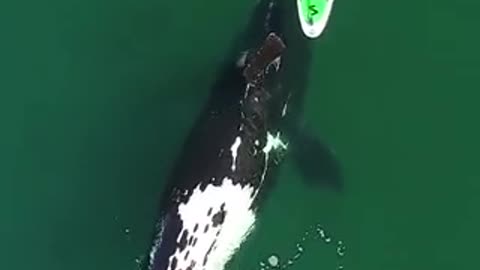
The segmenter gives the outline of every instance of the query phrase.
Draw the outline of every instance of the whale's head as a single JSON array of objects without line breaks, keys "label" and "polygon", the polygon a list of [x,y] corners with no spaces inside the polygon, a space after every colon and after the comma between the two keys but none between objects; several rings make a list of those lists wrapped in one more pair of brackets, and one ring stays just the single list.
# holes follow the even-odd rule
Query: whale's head
[{"label": "whale's head", "polygon": [[238,42],[244,50],[250,49],[261,44],[269,33],[274,32],[281,37],[284,29],[284,5],[279,4],[283,1],[275,0],[258,0],[253,2],[252,10],[249,15],[248,21],[243,33],[239,38]]}]

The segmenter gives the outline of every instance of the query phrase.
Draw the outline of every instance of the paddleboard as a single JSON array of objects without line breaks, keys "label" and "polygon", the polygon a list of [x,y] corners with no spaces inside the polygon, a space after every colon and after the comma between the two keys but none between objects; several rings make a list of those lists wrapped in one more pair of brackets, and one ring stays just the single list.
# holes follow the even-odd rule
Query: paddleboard
[{"label": "paddleboard", "polygon": [[300,21],[302,32],[309,38],[314,39],[319,37],[325,29],[332,10],[334,0],[296,0],[297,4],[298,16]]}]

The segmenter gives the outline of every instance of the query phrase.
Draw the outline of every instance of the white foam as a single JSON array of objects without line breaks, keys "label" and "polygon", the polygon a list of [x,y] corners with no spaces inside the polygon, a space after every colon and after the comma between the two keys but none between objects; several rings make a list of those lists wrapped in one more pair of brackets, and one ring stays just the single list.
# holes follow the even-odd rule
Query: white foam
[{"label": "white foam", "polygon": [[271,150],[280,149],[278,148],[287,149],[288,145],[281,140],[280,137],[280,132],[277,132],[276,136],[274,136],[269,132],[267,132],[267,140],[266,144],[263,149],[263,152],[267,155],[269,154]]},{"label": "white foam", "polygon": [[[262,150],[264,152],[265,156],[265,166],[260,180],[260,184],[261,186],[267,174],[269,159],[269,155],[272,150],[275,150],[280,148],[285,149],[287,149],[288,145],[280,140],[280,132],[277,132],[276,136],[275,137],[269,132],[267,132],[267,141],[265,145]],[[257,195],[260,188],[256,191],[255,196]]]},{"label": "white foam", "polygon": [[164,223],[163,219],[158,222],[157,227],[159,227],[159,230],[155,238],[154,243],[151,250],[149,254],[149,270],[151,270],[154,264],[155,255],[158,248],[162,241],[162,236],[164,229]]}]

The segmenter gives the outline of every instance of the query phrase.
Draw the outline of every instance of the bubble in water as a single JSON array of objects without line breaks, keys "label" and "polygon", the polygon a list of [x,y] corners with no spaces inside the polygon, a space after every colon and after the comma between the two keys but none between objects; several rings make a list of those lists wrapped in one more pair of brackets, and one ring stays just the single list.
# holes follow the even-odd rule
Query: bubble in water
[{"label": "bubble in water", "polygon": [[301,245],[297,243],[297,250],[300,254],[301,253],[304,251],[302,246]]},{"label": "bubble in water", "polygon": [[342,241],[338,241],[337,246],[337,255],[341,257],[342,257],[346,254],[345,253],[346,248]]},{"label": "bubble in water", "polygon": [[[303,233],[300,241],[296,243],[296,252],[291,256],[281,261],[284,263],[280,263],[279,255],[272,255],[264,262],[260,262],[260,270],[282,269],[286,269],[291,267],[302,257],[303,253],[307,251],[305,245],[312,242],[316,242],[316,240],[322,240],[323,243],[328,244],[335,240],[332,236],[329,236],[319,223],[314,226],[311,226],[305,231]],[[345,254],[345,244],[341,241],[337,241],[336,249],[336,253],[338,261],[336,270],[342,270],[345,268],[341,262]]]},{"label": "bubble in water", "polygon": [[134,268],[138,270],[143,269],[144,265],[146,261],[145,258],[147,258],[143,255],[141,255],[136,258],[135,259],[135,263],[136,267]]},{"label": "bubble in water", "polygon": [[301,257],[301,253],[299,253],[295,254],[296,255],[292,258],[295,260],[297,260]]},{"label": "bubble in water", "polygon": [[268,259],[268,264],[269,262],[270,266],[275,267],[277,267],[279,263],[279,258],[275,255],[271,255]]},{"label": "bubble in water", "polygon": [[321,228],[317,228],[316,231],[320,238],[323,239],[326,237],[324,230]]}]

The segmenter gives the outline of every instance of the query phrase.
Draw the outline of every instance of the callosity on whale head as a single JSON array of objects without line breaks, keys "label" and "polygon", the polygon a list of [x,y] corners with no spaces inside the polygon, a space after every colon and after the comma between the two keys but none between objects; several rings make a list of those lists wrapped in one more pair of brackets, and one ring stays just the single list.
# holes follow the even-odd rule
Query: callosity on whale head
[{"label": "callosity on whale head", "polygon": [[286,46],[277,29],[271,23],[274,17],[274,0],[260,2],[265,11],[262,26],[256,30],[264,36],[258,43],[247,50],[241,63],[233,61],[214,88],[205,110],[196,123],[187,141],[170,180],[157,227],[156,236],[149,255],[148,270],[222,270],[254,227],[259,195],[272,165],[272,153],[279,149],[286,149],[287,145],[280,138],[280,134],[276,126],[281,92],[277,76],[281,67],[281,59]]}]

